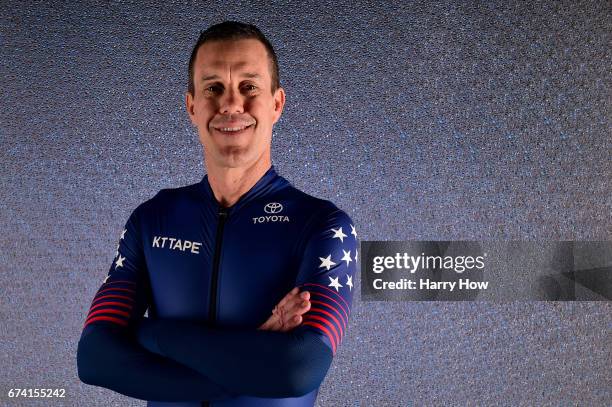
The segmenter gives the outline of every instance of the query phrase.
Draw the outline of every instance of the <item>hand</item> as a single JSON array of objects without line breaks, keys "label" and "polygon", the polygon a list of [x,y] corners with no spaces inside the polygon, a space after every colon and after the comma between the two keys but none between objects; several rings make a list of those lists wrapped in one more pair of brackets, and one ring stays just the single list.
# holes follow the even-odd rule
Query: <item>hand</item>
[{"label": "hand", "polygon": [[259,327],[258,330],[264,330],[282,332],[286,332],[298,326],[302,323],[302,315],[308,311],[311,307],[310,298],[310,293],[307,291],[299,292],[299,288],[295,287],[276,305],[271,315],[266,322]]}]

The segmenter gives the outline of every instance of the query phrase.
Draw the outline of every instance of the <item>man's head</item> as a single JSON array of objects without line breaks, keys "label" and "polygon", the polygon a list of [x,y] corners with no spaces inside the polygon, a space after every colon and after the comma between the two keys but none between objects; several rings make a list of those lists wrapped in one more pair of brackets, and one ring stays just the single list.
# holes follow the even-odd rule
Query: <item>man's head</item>
[{"label": "man's head", "polygon": [[236,22],[226,22],[211,27],[202,33],[192,53],[190,64],[190,88],[186,93],[186,105],[191,121],[198,129],[200,140],[204,148],[207,165],[230,168],[251,167],[257,164],[266,165],[270,160],[270,149],[273,124],[280,118],[285,100],[284,90],[278,86],[278,73],[275,55],[270,44],[256,27]]}]

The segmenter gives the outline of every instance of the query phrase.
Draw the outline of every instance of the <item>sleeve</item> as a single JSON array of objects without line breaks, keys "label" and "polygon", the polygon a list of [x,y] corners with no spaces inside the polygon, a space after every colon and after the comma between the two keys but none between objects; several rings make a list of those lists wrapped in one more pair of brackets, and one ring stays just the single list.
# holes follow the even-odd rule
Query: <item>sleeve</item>
[{"label": "sleeve", "polygon": [[337,209],[319,221],[306,245],[297,280],[297,285],[301,291],[310,291],[311,309],[303,316],[304,321],[298,329],[316,332],[335,354],[347,330],[351,311],[353,292],[353,282],[356,274],[358,258],[358,243],[356,230],[350,217],[343,211]]},{"label": "sleeve", "polygon": [[[258,397],[298,397],[319,387],[328,370],[337,347],[346,330],[352,295],[352,279],[355,273],[356,245],[356,234],[348,216],[341,211],[337,211],[321,222],[309,236],[302,248],[297,284],[311,292],[312,307],[301,326],[287,333],[265,331],[216,329],[188,321],[143,319],[138,329],[139,342],[151,351],[167,357],[198,371],[233,392]],[[352,230],[355,235],[349,236],[342,232]]]},{"label": "sleeve", "polygon": [[150,292],[143,250],[139,235],[137,209],[132,213],[121,234],[113,262],[106,278],[94,297],[78,344],[77,357],[78,376],[83,383],[105,387],[127,396],[145,400],[168,401],[184,401],[217,400],[229,397],[227,391],[206,377],[184,366],[148,351],[136,342],[134,329],[135,323],[142,318],[150,302]]}]

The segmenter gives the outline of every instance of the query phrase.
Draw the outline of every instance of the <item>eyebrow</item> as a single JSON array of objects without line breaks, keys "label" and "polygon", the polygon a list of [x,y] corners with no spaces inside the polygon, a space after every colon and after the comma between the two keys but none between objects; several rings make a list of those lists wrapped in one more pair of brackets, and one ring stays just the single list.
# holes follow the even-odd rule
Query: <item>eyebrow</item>
[{"label": "eyebrow", "polygon": [[[261,78],[261,75],[254,73],[247,72],[247,73],[242,74],[239,76],[251,79],[257,79]],[[219,75],[213,74],[211,75],[203,76],[201,79],[202,83],[209,80],[213,80],[220,79]]]}]

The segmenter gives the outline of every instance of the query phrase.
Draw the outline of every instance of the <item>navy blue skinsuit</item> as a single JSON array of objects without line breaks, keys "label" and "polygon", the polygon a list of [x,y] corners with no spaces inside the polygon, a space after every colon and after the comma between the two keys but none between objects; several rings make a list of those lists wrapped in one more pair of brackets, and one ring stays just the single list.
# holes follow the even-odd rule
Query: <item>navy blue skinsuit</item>
[{"label": "navy blue skinsuit", "polygon": [[[147,406],[275,406],[292,407],[313,406],[320,385],[348,326],[357,258],[357,235],[350,217],[331,202],[312,197],[298,190],[276,173],[273,165],[258,182],[230,208],[221,207],[215,199],[206,175],[199,183],[179,188],[163,190],[134,210],[122,231],[115,257],[107,277],[94,298],[78,346],[77,358],[79,377],[83,382],[108,388],[125,395],[149,401]],[[311,309],[300,326],[287,333],[262,331],[255,329],[268,319],[274,306],[295,286],[311,293]]]}]

